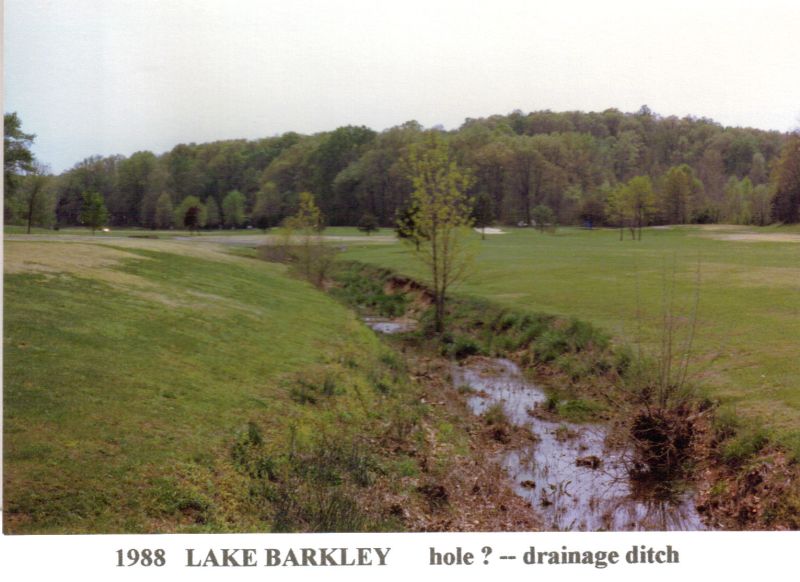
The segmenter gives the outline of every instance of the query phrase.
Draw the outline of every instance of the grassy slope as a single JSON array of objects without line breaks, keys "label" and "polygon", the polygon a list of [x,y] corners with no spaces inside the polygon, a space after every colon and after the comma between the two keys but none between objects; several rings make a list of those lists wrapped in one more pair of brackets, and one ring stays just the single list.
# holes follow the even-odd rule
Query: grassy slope
[{"label": "grassy slope", "polygon": [[[512,306],[579,317],[596,323],[629,342],[635,342],[640,329],[645,344],[652,346],[660,341],[662,301],[674,284],[675,312],[687,322],[693,302],[697,271],[700,264],[700,302],[693,377],[727,399],[740,413],[765,422],[793,441],[800,432],[800,361],[797,356],[800,339],[800,243],[718,241],[710,236],[735,232],[688,228],[646,230],[642,242],[618,242],[618,232],[560,229],[555,236],[528,230],[510,230],[508,234],[489,236],[480,245],[475,268],[469,280],[458,288],[458,292],[482,296]],[[425,280],[426,272],[402,245],[352,247],[346,258],[379,263]],[[794,229],[772,228],[758,232],[795,233]]]},{"label": "grassy slope", "polygon": [[[283,276],[282,267],[241,258],[181,256],[182,247],[151,241],[147,250],[128,248],[113,251],[103,245],[6,242],[4,351],[4,495],[7,532],[171,531],[197,528],[190,512],[200,509],[207,513],[206,528],[213,530],[252,530],[261,527],[242,505],[248,483],[229,465],[230,445],[251,419],[261,424],[265,441],[286,450],[292,432],[300,443],[318,432],[359,426],[375,394],[365,387],[356,395],[349,391],[324,408],[301,406],[290,399],[282,378],[326,364],[343,376],[339,362],[346,356],[368,370],[382,350],[377,339],[344,308],[304,283]],[[350,373],[348,386],[357,386],[360,380]]]}]

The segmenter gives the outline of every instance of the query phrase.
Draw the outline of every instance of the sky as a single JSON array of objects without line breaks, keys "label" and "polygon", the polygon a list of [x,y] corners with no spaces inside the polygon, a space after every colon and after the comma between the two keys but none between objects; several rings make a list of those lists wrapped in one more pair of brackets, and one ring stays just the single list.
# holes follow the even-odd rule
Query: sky
[{"label": "sky", "polygon": [[273,136],[289,131],[313,133],[351,124],[381,130],[414,119],[426,126],[456,128],[467,118],[540,110],[635,111],[644,103],[660,115],[709,117],[725,125],[790,131],[800,126],[800,3],[793,0],[634,2],[630,1],[440,0],[5,0],[3,47],[3,110],[19,113],[24,131],[36,134],[34,154],[57,173],[92,155],[130,154],[145,149],[161,153],[180,143]]}]

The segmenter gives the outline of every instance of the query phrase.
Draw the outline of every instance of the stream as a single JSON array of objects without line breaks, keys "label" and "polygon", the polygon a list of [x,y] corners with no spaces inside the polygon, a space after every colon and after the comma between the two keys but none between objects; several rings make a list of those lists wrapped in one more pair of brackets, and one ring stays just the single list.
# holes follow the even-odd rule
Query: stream
[{"label": "stream", "polygon": [[505,359],[475,360],[467,366],[454,366],[453,375],[455,387],[468,386],[476,392],[467,400],[471,410],[479,415],[495,403],[501,403],[510,423],[527,428],[537,438],[528,447],[506,453],[502,462],[515,484],[516,493],[530,501],[544,519],[546,529],[582,531],[677,530],[707,530],[697,512],[690,492],[675,494],[667,499],[655,496],[652,491],[639,491],[634,488],[627,474],[632,452],[628,450],[611,449],[606,446],[607,429],[602,425],[555,422],[533,417],[528,411],[545,402],[546,396],[543,390],[525,379],[517,365]]},{"label": "stream", "polygon": [[[510,423],[528,429],[535,437],[531,444],[505,453],[501,461],[515,485],[516,493],[530,502],[543,519],[545,529],[567,531],[621,531],[644,530],[671,531],[676,530],[695,531],[707,529],[696,509],[691,491],[676,492],[666,497],[642,486],[636,487],[629,477],[630,450],[607,447],[607,428],[601,424],[557,422],[534,417],[529,412],[548,400],[542,389],[525,379],[519,367],[509,360],[480,358],[463,365],[454,364],[452,374],[454,388],[469,387],[468,405],[474,414],[479,415],[496,403],[500,403]],[[408,330],[408,323],[372,318],[364,321],[376,331],[383,333],[400,333]]]}]

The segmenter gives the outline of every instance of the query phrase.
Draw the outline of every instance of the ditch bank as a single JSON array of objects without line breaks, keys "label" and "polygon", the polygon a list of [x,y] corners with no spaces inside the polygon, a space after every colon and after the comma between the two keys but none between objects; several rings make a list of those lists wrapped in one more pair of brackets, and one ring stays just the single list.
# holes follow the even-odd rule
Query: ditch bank
[{"label": "ditch bank", "polygon": [[[359,311],[376,331],[395,334],[390,341],[405,354],[425,354],[443,362],[452,396],[480,416],[499,448],[494,457],[513,481],[516,493],[536,510],[546,529],[612,530],[798,529],[797,463],[767,439],[755,438],[730,418],[717,416],[718,404],[690,390],[659,403],[650,385],[642,385],[642,368],[654,363],[636,359],[628,347],[613,344],[606,334],[586,322],[506,309],[478,299],[450,299],[448,306],[448,332],[440,336],[432,333],[431,295],[423,285],[387,270],[357,263],[341,263],[337,268],[329,291]],[[507,433],[521,431],[528,436],[509,439]]]}]

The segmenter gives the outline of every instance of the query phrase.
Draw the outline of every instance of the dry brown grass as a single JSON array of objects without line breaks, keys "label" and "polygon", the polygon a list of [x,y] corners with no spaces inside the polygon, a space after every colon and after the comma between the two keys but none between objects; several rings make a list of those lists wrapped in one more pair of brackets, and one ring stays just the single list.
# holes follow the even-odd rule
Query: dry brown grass
[{"label": "dry brown grass", "polygon": [[777,242],[800,243],[800,235],[788,233],[737,233],[735,234],[727,234],[705,235],[708,238],[719,240],[741,242]]},{"label": "dry brown grass", "polygon": [[122,250],[111,246],[164,252],[222,262],[248,262],[245,258],[237,257],[224,252],[224,248],[214,244],[200,244],[141,239],[120,239],[112,241],[94,242],[69,242],[65,244],[55,244],[43,241],[29,242],[6,240],[4,254],[4,271],[7,275],[24,273],[39,274],[49,277],[68,276],[100,281],[146,300],[156,302],[172,308],[183,307],[224,310],[233,308],[256,316],[261,315],[261,311],[251,306],[221,296],[195,291],[182,291],[121,270],[126,261],[148,261],[147,257]]}]

